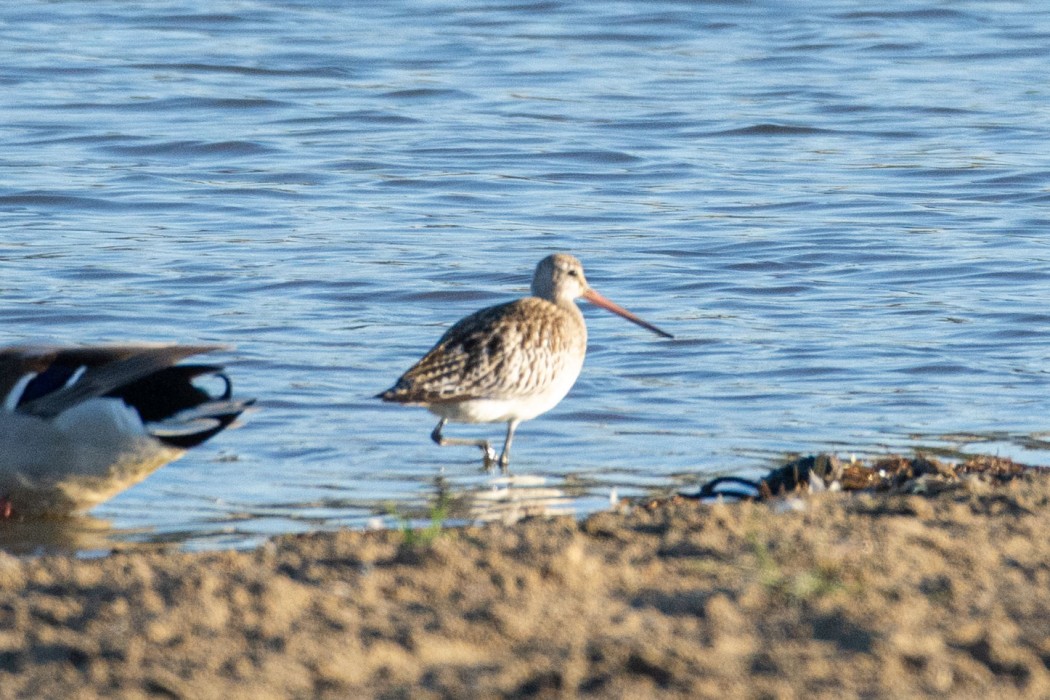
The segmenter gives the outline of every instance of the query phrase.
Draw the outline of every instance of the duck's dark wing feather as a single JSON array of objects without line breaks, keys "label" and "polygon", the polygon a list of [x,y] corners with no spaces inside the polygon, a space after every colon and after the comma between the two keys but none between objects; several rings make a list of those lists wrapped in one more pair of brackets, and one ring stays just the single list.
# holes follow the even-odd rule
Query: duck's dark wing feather
[{"label": "duck's dark wing feather", "polygon": [[[43,418],[51,418],[84,401],[101,396],[119,394],[121,390],[174,365],[184,358],[221,349],[219,345],[168,345],[128,344],[75,347],[47,346],[15,346],[0,348],[0,398],[11,402],[11,394],[28,375],[34,375],[16,399],[16,410]],[[217,370],[217,368],[198,368],[201,372]],[[81,375],[70,381],[78,371]]]}]

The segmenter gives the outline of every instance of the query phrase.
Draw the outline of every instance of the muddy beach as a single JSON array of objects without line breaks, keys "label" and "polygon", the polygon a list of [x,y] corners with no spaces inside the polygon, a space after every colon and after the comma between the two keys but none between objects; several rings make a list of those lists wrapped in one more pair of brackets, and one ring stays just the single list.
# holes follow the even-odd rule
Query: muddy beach
[{"label": "muddy beach", "polygon": [[[436,529],[411,536],[399,531],[343,532],[277,538],[249,552],[129,551],[93,559],[0,555],[0,698],[13,697],[632,697],[1047,697],[1050,689],[1050,477],[1040,470],[1013,469],[997,461],[969,471],[899,459],[909,474],[878,466],[815,461],[806,467],[844,480],[850,470],[870,469],[863,492],[791,488],[762,502],[706,504],[687,498],[629,505],[579,521],[566,517],[473,527]],[[887,480],[879,488],[868,477]]]}]

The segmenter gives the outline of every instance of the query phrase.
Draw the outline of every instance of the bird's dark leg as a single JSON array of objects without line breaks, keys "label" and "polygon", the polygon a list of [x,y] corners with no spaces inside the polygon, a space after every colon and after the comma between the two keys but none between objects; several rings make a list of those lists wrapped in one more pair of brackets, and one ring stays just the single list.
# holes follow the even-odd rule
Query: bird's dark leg
[{"label": "bird's dark leg", "polygon": [[513,419],[508,422],[507,431],[503,450],[499,460],[503,473],[508,473],[509,458],[511,446],[516,429],[520,422],[519,420]]},{"label": "bird's dark leg", "polygon": [[447,438],[442,435],[442,430],[448,421],[446,418],[441,418],[431,434],[431,439],[440,446],[453,445],[469,445],[479,447],[483,452],[486,469],[495,463],[496,457],[495,453],[488,441],[483,439],[479,440],[455,438]]}]

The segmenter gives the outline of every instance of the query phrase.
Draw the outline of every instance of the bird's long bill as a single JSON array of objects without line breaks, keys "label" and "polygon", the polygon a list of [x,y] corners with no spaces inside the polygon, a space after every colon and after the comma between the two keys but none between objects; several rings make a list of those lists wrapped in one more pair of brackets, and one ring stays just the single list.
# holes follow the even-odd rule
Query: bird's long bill
[{"label": "bird's long bill", "polygon": [[632,322],[657,334],[664,337],[673,339],[673,335],[662,330],[642,319],[633,313],[609,300],[592,289],[587,289],[582,295],[583,298],[596,305],[614,313]]}]

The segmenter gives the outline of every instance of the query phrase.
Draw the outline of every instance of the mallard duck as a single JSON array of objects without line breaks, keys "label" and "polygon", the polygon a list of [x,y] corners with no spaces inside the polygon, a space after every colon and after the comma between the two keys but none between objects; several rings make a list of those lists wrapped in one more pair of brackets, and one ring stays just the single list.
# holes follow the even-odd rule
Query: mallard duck
[{"label": "mallard duck", "polygon": [[[228,427],[254,400],[232,398],[232,384],[219,365],[179,364],[184,358],[217,350],[222,346],[161,344],[122,344],[87,346],[13,346],[0,349],[0,516],[66,515],[85,511],[135,484],[166,463],[171,462]],[[210,376],[222,387],[217,395],[209,394],[194,381]]]}]

